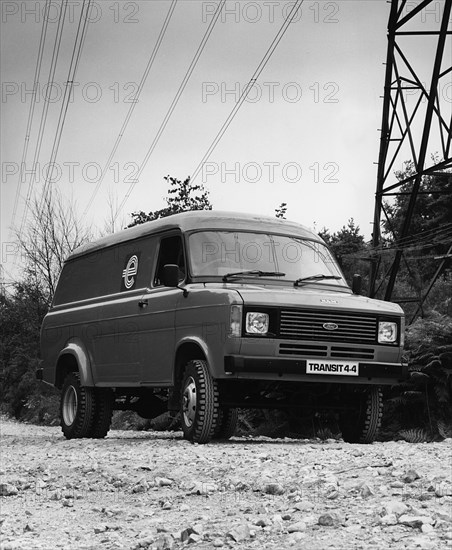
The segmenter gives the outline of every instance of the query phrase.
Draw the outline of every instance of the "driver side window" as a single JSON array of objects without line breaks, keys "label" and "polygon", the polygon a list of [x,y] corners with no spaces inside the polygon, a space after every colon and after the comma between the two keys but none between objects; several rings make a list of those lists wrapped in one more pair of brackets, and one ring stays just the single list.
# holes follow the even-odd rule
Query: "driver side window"
[{"label": "driver side window", "polygon": [[167,237],[162,239],[160,245],[159,255],[156,272],[154,280],[154,286],[162,286],[163,267],[167,264],[176,264],[179,268],[179,282],[183,281],[186,275],[185,262],[182,239],[180,235],[173,235],[175,236]]}]

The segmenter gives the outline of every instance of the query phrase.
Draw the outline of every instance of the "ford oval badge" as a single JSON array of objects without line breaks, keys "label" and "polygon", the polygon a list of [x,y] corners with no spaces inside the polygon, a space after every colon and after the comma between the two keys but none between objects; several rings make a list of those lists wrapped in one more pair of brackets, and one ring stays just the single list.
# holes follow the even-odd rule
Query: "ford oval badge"
[{"label": "ford oval badge", "polygon": [[331,331],[336,330],[339,328],[337,324],[329,322],[330,323],[325,323],[322,325],[325,330]]}]

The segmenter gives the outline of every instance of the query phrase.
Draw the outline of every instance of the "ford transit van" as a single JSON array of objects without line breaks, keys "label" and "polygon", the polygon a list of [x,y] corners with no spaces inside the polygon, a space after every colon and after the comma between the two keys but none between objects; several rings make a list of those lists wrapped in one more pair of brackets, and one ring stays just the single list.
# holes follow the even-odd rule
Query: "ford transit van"
[{"label": "ford transit van", "polygon": [[382,413],[382,386],[395,384],[407,378],[407,368],[401,362],[405,320],[400,306],[363,297],[350,288],[334,258],[321,238],[306,227],[289,221],[253,215],[204,211],[182,213],[133,227],[79,247],[66,259],[49,312],[43,321],[41,337],[42,366],[37,377],[61,390],[61,427],[66,438],[104,437],[109,430],[113,409],[133,410],[146,419],[155,417],[166,411],[179,412],[184,438],[201,444],[216,438],[229,438],[234,434],[238,408],[286,408],[298,416],[325,409],[334,411],[346,442],[372,442],[377,435]]}]

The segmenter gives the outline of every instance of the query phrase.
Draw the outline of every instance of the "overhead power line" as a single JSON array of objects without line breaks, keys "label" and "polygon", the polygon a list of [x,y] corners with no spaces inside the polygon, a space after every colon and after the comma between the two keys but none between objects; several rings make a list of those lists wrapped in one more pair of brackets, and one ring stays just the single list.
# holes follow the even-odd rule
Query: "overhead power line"
[{"label": "overhead power line", "polygon": [[[440,227],[434,228],[411,235],[409,239],[407,237],[398,241],[392,242],[387,245],[383,244],[375,248],[370,248],[366,251],[369,255],[377,253],[381,255],[382,254],[401,250],[405,252],[416,250],[420,250],[428,248],[432,248],[440,244],[449,244],[452,239],[452,223],[448,223]],[[342,256],[351,258],[356,257],[362,257],[363,250],[353,253],[345,254]]]},{"label": "overhead power line", "polygon": [[67,7],[68,0],[62,0],[62,2],[59,14],[58,22],[53,49],[52,56],[47,85],[47,94],[44,100],[44,104],[42,112],[32,167],[32,176],[28,187],[24,210],[19,232],[19,239],[21,238],[25,225],[33,188],[36,178],[37,163],[39,158],[48,112],[50,101],[48,95],[52,85],[53,85],[62,37]]},{"label": "overhead power line", "polygon": [[44,207],[51,182],[51,177],[56,160],[69,105],[77,70],[84,44],[89,21],[89,13],[92,0],[84,0],[82,6],[70,64],[63,98],[55,136],[49,162],[47,168],[45,180],[39,210],[41,211]]},{"label": "overhead power line", "polygon": [[292,8],[264,56],[252,76],[237,102],[221,128],[218,132],[204,156],[191,176],[191,180],[194,181],[201,170],[203,165],[207,161],[231,123],[267,64],[292,21],[297,14],[304,0],[296,0]]},{"label": "overhead power line", "polygon": [[44,11],[43,22],[40,38],[34,78],[34,84],[27,123],[26,132],[19,173],[19,179],[16,191],[11,222],[11,227],[14,228],[18,205],[20,196],[24,170],[27,156],[36,102],[39,84],[43,54],[49,19],[48,15],[50,6],[51,0],[46,0],[46,3]]},{"label": "overhead power line", "polygon": [[171,4],[160,32],[138,87],[137,92],[130,107],[108,158],[104,166],[100,177],[84,211],[81,217],[82,220],[89,210],[104,180],[109,167],[122,139],[134,110],[138,102],[145,83],[153,64],[162,42],[171,19],[178,0],[172,0]]},{"label": "overhead power line", "polygon": [[400,250],[412,248],[421,248],[427,246],[433,246],[448,240],[452,235],[452,223],[448,223],[440,227],[433,228],[429,230],[423,231],[392,242],[388,245],[382,245],[372,250],[379,251]]},{"label": "overhead power line", "polygon": [[137,172],[136,178],[131,184],[118,208],[113,221],[117,221],[116,220],[128,199],[140,177],[162,134],[165,129],[172,114],[193,72],[213,30],[224,5],[226,0],[220,0],[213,16],[190,65],[168,110],[157,132]]}]

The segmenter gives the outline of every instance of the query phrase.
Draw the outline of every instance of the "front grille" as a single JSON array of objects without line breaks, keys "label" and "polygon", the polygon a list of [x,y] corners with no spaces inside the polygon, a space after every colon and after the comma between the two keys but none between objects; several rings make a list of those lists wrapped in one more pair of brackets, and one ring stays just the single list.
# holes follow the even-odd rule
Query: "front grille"
[{"label": "front grille", "polygon": [[295,343],[281,343],[279,347],[279,355],[303,355],[311,357],[328,357],[328,346],[324,345],[323,346],[317,345],[307,344],[305,345],[301,344]]},{"label": "front grille", "polygon": [[374,348],[357,348],[345,347],[331,346],[330,355],[331,358],[336,358],[352,360],[355,359],[374,359],[375,352]]},{"label": "front grille", "polygon": [[358,348],[307,344],[299,344],[294,342],[292,343],[281,343],[279,347],[279,355],[303,356],[312,358],[315,357],[321,357],[334,359],[357,360],[372,360],[375,356],[375,352],[374,348]]},{"label": "front grille", "polygon": [[[301,340],[306,341],[327,341],[333,343],[337,342],[343,344],[349,343],[358,344],[375,344],[377,337],[377,320],[375,316],[332,311],[319,312],[318,310],[282,310],[280,320],[280,338]],[[336,324],[338,328],[335,330],[327,330],[322,326],[327,323]]]}]

